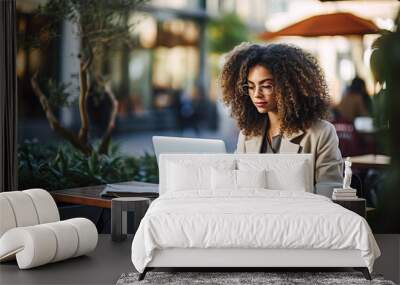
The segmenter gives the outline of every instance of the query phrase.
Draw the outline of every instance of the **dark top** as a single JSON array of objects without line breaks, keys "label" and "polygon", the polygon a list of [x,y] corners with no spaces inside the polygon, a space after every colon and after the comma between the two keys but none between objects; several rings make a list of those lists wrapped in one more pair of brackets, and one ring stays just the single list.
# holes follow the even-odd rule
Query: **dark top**
[{"label": "dark top", "polygon": [[281,135],[277,135],[272,137],[272,143],[270,144],[266,136],[266,132],[265,131],[261,148],[260,153],[279,153],[282,137]]}]

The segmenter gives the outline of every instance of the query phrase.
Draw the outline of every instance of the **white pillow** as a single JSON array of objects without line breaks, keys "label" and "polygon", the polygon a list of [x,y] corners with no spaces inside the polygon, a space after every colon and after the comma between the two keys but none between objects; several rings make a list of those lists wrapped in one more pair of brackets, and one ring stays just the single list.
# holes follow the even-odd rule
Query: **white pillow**
[{"label": "white pillow", "polygon": [[236,170],[226,169],[220,169],[212,168],[211,171],[211,189],[214,190],[222,189],[229,190],[234,190],[236,187]]},{"label": "white pillow", "polygon": [[246,170],[235,170],[236,174],[237,187],[238,189],[243,188],[266,188],[267,186],[267,171],[264,169],[260,170],[252,171]]},{"label": "white pillow", "polygon": [[170,189],[172,191],[181,191],[195,189],[206,189],[208,185],[206,181],[200,178],[207,175],[207,170],[209,173],[209,168],[205,167],[198,167],[174,163],[170,162],[172,163],[168,163],[168,168],[167,189]]},{"label": "white pillow", "polygon": [[306,186],[307,184],[307,177],[304,172],[305,172],[303,168],[305,166],[303,162],[303,167],[297,164],[297,167],[293,167],[290,171],[281,171],[274,169],[267,172],[268,189],[277,190],[300,191],[307,192]]},{"label": "white pillow", "polygon": [[202,190],[211,190],[211,168],[220,169],[225,169],[227,170],[234,169],[235,166],[234,161],[220,161],[212,162],[212,164],[191,163],[186,160],[181,162],[177,161],[169,161],[167,164],[167,178],[166,184],[168,191]]},{"label": "white pillow", "polygon": [[266,169],[267,173],[266,174],[267,188],[273,190],[305,191],[312,191],[312,181],[310,181],[312,171],[305,160],[296,160],[295,157],[292,159],[284,159],[277,156],[274,158],[241,158],[237,159],[238,170],[244,170],[253,171],[261,169]]},{"label": "white pillow", "polygon": [[218,169],[212,168],[211,173],[211,190],[228,190],[232,191],[235,190],[239,190],[242,188],[266,188],[266,170],[257,170],[253,171],[241,170]]}]

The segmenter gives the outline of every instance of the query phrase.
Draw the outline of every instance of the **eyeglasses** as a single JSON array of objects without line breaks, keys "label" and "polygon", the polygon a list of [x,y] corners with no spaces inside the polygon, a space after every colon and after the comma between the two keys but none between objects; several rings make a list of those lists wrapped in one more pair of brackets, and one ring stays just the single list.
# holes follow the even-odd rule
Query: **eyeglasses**
[{"label": "eyeglasses", "polygon": [[258,93],[264,95],[272,95],[274,92],[274,87],[272,84],[268,83],[264,83],[260,85],[252,85],[246,84],[242,85],[242,89],[243,93],[252,96]]}]

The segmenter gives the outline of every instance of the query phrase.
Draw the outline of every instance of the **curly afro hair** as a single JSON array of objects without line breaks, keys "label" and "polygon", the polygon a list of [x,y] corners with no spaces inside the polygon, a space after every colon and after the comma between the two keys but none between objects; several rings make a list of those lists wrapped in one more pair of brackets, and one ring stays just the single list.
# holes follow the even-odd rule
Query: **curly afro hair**
[{"label": "curly afro hair", "polygon": [[223,67],[220,79],[223,95],[223,101],[231,110],[231,114],[237,121],[239,127],[246,136],[254,136],[261,135],[264,124],[268,117],[264,114],[259,113],[252,102],[246,87],[249,70],[256,65],[266,67],[273,76],[275,93],[278,111],[281,122],[281,133],[289,135],[299,131],[308,129],[316,120],[325,118],[329,105],[329,98],[327,85],[322,71],[315,58],[310,54],[295,46],[284,44],[273,44],[265,45],[242,43],[230,52]]}]

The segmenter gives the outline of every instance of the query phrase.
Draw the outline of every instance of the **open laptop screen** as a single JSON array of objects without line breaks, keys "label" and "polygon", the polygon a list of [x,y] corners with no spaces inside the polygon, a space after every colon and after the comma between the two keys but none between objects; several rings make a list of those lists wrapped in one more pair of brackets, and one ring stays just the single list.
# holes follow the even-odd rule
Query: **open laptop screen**
[{"label": "open laptop screen", "polygon": [[159,161],[159,155],[162,153],[226,153],[226,149],[225,144],[223,140],[215,139],[184,138],[182,137],[158,136],[153,136],[152,138],[155,154],[156,154],[157,162]]}]

